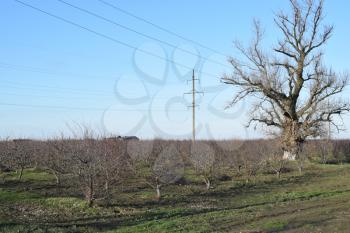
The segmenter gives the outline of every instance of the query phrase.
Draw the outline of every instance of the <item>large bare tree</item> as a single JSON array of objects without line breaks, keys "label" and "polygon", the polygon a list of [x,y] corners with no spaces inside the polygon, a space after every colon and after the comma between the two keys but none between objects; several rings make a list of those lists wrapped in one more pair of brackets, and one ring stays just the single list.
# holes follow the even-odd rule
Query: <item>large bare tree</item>
[{"label": "large bare tree", "polygon": [[282,138],[284,150],[297,159],[302,143],[309,137],[316,137],[324,135],[326,131],[326,125],[331,124],[337,130],[343,130],[341,115],[350,110],[349,103],[336,98],[347,87],[348,79],[346,74],[339,74],[324,65],[322,48],[332,36],[333,26],[324,25],[324,0],[290,0],[291,12],[287,14],[282,12],[276,14],[274,21],[282,36],[275,46],[269,51],[263,50],[262,45],[263,34],[259,22],[255,21],[255,38],[247,49],[238,42],[234,44],[243,56],[243,59],[230,58],[234,73],[223,76],[222,81],[239,89],[229,106],[229,107],[244,99],[250,97],[254,99],[249,125],[260,125],[269,132],[278,133]]}]

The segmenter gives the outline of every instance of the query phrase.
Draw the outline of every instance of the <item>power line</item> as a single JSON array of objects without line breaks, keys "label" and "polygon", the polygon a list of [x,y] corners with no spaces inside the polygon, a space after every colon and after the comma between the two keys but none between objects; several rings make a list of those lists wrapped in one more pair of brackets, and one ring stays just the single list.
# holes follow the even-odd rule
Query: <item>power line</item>
[{"label": "power line", "polygon": [[[80,110],[89,111],[105,111],[108,109],[106,108],[98,108],[78,107],[71,107],[63,106],[43,105],[34,105],[24,104],[8,103],[0,102],[0,105],[5,106],[19,107],[32,108],[52,109],[72,110],[77,110],[82,111]],[[148,109],[109,109],[109,111],[123,112],[148,111],[150,110]],[[170,112],[168,111],[179,112],[186,112],[189,110],[178,110],[174,109],[172,110],[166,109],[168,110],[162,109],[152,109],[152,111],[161,111],[161,112],[165,111]]]},{"label": "power line", "polygon": [[[100,101],[101,101],[101,97],[100,99],[96,99],[76,98],[68,98],[55,96],[35,95],[21,94],[4,92],[0,92],[0,96],[4,95],[7,96],[26,97],[37,98],[52,99],[59,99],[72,101],[73,100],[80,100],[89,102]],[[160,109],[156,109],[152,108],[151,111],[155,111],[158,112],[162,111],[167,112],[169,110],[164,108],[164,105],[156,105],[152,104],[152,107],[157,107]],[[183,110],[175,109],[169,111],[173,112],[182,112],[182,111]],[[135,109],[136,112],[137,111],[149,111],[149,109]],[[69,111],[72,108],[68,107],[64,107],[65,108],[63,109],[68,108]],[[124,110],[126,111],[134,111],[134,110]],[[34,106],[37,108],[39,107],[40,109],[40,106]],[[54,105],[53,107],[49,107],[52,108],[56,108]],[[15,106],[12,104],[8,106]],[[187,112],[187,110],[184,110],[183,112]],[[64,108],[59,106],[58,106],[60,108]],[[21,107],[25,107],[23,106],[18,106]],[[26,106],[29,107],[33,107],[31,106]],[[96,109],[92,109],[92,110],[96,110],[97,111]],[[83,109],[86,110],[86,108]],[[122,111],[124,111],[123,110],[119,110]],[[82,109],[77,109],[80,110]]]},{"label": "power line", "polygon": [[101,99],[108,100],[112,99],[105,96],[97,96],[99,97],[98,99],[93,97],[89,99],[85,97],[72,97],[54,96],[42,95],[24,94],[13,93],[7,92],[2,92],[1,90],[0,95],[3,96],[1,95],[9,96],[26,97],[40,98],[51,99],[49,98],[54,99],[70,100],[80,100],[89,101],[93,100],[97,101],[101,101]]},{"label": "power line", "polygon": [[25,97],[42,98],[49,99],[47,98],[60,99],[69,100],[76,99],[78,98],[67,98],[59,96],[48,96],[42,95],[22,94],[14,93],[4,92],[0,92],[0,95],[12,96]]},{"label": "power line", "polygon": [[[199,55],[190,51],[179,47],[173,44],[168,42],[149,35],[136,30],[131,28],[112,20],[100,15],[93,12],[80,7],[67,2],[63,0],[56,0],[66,5],[78,10],[87,14],[95,17],[111,24],[132,32],[144,37],[158,42],[166,45],[174,49],[177,49],[181,51],[196,57]],[[204,62],[206,59],[206,61],[214,63],[228,68],[232,68],[227,65],[209,58],[203,58]]]},{"label": "power line", "polygon": [[152,22],[146,19],[131,13],[115,5],[103,0],[96,0],[116,10],[125,14],[138,20],[148,24],[156,28],[165,32],[181,39],[197,45],[212,52],[219,54],[225,57],[227,57],[228,56],[219,51],[215,49],[211,48],[196,41],[183,36],[168,29]]},{"label": "power line", "polygon": [[[106,96],[102,96],[98,95],[97,97],[99,98],[93,98],[96,96],[92,96],[92,98],[80,97],[69,97],[57,96],[41,95],[25,94],[21,94],[9,92],[2,92],[1,90],[0,95],[1,96],[7,96],[26,97],[36,98],[53,99],[59,99],[73,101],[71,100],[76,100],[89,101],[87,102],[106,100],[111,100],[111,98],[109,98]],[[166,99],[164,98],[160,98],[150,97],[150,100],[161,99]],[[159,107],[163,107],[165,106],[159,105],[155,105]],[[154,105],[152,104],[152,106],[156,106]],[[145,104],[147,103],[142,103]]]},{"label": "power line", "polygon": [[[4,81],[8,83],[2,83],[2,87],[11,88],[17,90],[19,89],[22,90],[47,91],[49,91],[51,94],[53,89],[55,91],[53,92],[58,92],[64,94],[78,94],[80,98],[76,98],[79,99],[85,99],[85,97],[81,97],[81,94],[84,94],[84,96],[87,96],[110,99],[113,97],[115,97],[115,93],[110,92],[112,93],[110,95],[106,94],[108,92],[102,91],[98,92],[91,90],[78,89],[68,88],[63,88],[55,86],[39,85],[32,85],[28,84],[9,81]],[[156,95],[149,93],[148,97],[149,97],[150,102],[152,100],[166,100],[168,99],[172,97],[170,96],[162,96]],[[44,98],[45,97],[50,98],[50,96],[36,95],[26,95],[29,97],[40,97]],[[1,91],[0,90],[0,95],[2,94],[6,94],[10,95],[19,96],[19,94],[5,93]],[[130,92],[126,93],[123,94],[128,95],[132,93]],[[60,97],[51,97],[54,98],[62,98]],[[140,92],[132,92],[137,94]],[[20,96],[25,96],[23,94]],[[72,97],[73,99],[77,97]],[[127,98],[129,97],[124,97]]]},{"label": "power line", "polygon": [[[111,78],[113,77],[107,76],[103,76],[87,74],[77,73],[65,72],[53,70],[49,70],[44,68],[39,67],[27,66],[12,64],[0,61],[0,69],[8,69],[16,71],[25,72],[31,72],[36,73],[53,75],[58,76],[62,76],[81,77],[93,79],[107,78]],[[174,81],[172,82],[166,81],[166,84],[176,85],[175,84],[181,85],[182,83],[179,81]],[[142,80],[138,81],[134,80],[128,80],[128,82],[134,83],[138,83],[142,82]]]},{"label": "power line", "polygon": [[[23,2],[19,0],[12,0],[24,6],[32,9],[42,13],[46,15],[64,22],[68,24],[72,25],[81,29],[89,32],[98,36],[129,48],[143,53],[154,57],[161,60],[167,61],[192,71],[192,68],[186,65],[177,62],[172,60],[147,51],[136,47],[127,43],[114,38],[105,34],[96,31],[87,27],[81,25],[65,18],[56,15],[36,7],[27,3]],[[217,75],[205,72],[200,72],[200,73],[208,76],[217,77]]]},{"label": "power line", "polygon": [[5,84],[7,85],[2,85],[2,87],[11,88],[16,90],[16,91],[20,90],[39,91],[46,91],[52,93],[57,93],[68,94],[70,95],[75,94],[80,96],[83,94],[85,95],[83,96],[101,97],[106,97],[104,98],[113,97],[113,95],[107,95],[92,93],[88,93],[69,91],[67,92],[66,90],[54,89],[40,88],[32,86],[20,86]]},{"label": "power line", "polygon": [[9,69],[17,71],[21,71],[37,73],[53,75],[60,76],[60,75],[71,76],[81,77],[88,78],[95,78],[93,79],[100,78],[111,78],[111,77],[95,75],[87,74],[75,73],[58,71],[54,70],[50,70],[38,67],[28,66],[19,65],[15,64],[12,64],[0,61],[0,68]]},{"label": "power line", "polygon": [[[115,93],[111,93],[111,95],[107,95],[92,93],[73,92],[71,91],[67,92],[63,90],[57,89],[53,91],[64,94],[75,94],[79,95],[80,98],[81,96],[81,94],[84,94],[85,97],[83,97],[80,99],[84,99],[88,96],[101,98],[102,97],[108,99],[115,97]],[[45,91],[49,91],[51,94],[53,90],[41,88],[37,88],[33,86],[30,87],[22,86],[8,85],[8,83],[5,87],[10,88],[17,90],[19,89],[22,90]],[[150,94],[150,95],[146,96],[149,98],[149,101],[154,100],[166,100],[172,97],[170,96],[154,96]],[[132,99],[132,97],[122,96],[127,99],[129,98]],[[7,93],[1,92],[0,91],[0,96],[1,94],[5,94]],[[59,97],[52,97],[55,98],[61,98]],[[5,86],[3,84],[2,86],[3,88]],[[129,93],[124,94],[127,95],[131,93]],[[77,97],[73,97],[71,98],[75,98]],[[117,99],[118,101],[118,96]]]},{"label": "power line", "polygon": [[83,93],[87,93],[99,95],[102,94],[106,94],[106,91],[100,90],[96,90],[80,89],[70,88],[55,86],[43,85],[37,84],[33,85],[25,83],[21,83],[10,81],[4,81],[11,84],[6,84],[13,87],[13,85],[19,85],[31,88],[38,88],[53,89],[66,91]]}]

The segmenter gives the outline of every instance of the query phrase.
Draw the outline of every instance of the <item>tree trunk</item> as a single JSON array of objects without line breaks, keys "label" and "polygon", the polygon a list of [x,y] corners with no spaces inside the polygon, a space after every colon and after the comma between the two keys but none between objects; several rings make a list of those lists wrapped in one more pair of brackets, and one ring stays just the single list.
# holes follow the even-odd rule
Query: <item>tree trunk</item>
[{"label": "tree trunk", "polygon": [[301,158],[299,160],[298,167],[300,176],[301,174],[302,176],[303,168],[303,162]]},{"label": "tree trunk", "polygon": [[160,187],[161,189],[161,184],[158,177],[156,177],[155,179],[156,187],[155,185],[156,193],[156,198],[159,202],[161,198],[161,194]]},{"label": "tree trunk", "polygon": [[53,175],[55,176],[56,181],[56,185],[59,186],[60,186],[61,182],[60,176],[57,172],[53,171]]},{"label": "tree trunk", "polygon": [[21,166],[18,179],[21,181],[23,174],[23,172],[24,168],[22,167]]},{"label": "tree trunk", "polygon": [[161,185],[157,184],[156,187],[156,197],[158,201],[161,199],[161,190],[160,192]]},{"label": "tree trunk", "polygon": [[242,166],[240,164],[238,167],[238,174],[240,175],[241,174],[241,170]]},{"label": "tree trunk", "polygon": [[294,152],[288,151],[284,151],[283,158],[284,159],[290,161],[295,161],[297,157],[297,156]]},{"label": "tree trunk", "polygon": [[92,207],[93,203],[93,195],[94,197],[93,192],[94,194],[93,186],[93,182],[91,177],[89,180],[89,184],[87,188],[85,198],[88,203],[88,206],[91,207]]},{"label": "tree trunk", "polygon": [[299,157],[303,140],[299,135],[300,134],[299,129],[299,124],[297,121],[289,120],[285,123],[285,128],[283,134],[282,133],[283,139],[284,154],[283,158],[286,160],[290,160],[293,161],[301,159]]},{"label": "tree trunk", "polygon": [[279,169],[276,173],[278,179],[282,178],[281,177],[281,171]]},{"label": "tree trunk", "polygon": [[109,206],[111,203],[111,198],[109,184],[109,180],[106,180],[105,183],[105,196],[106,204]]},{"label": "tree trunk", "polygon": [[109,193],[109,182],[107,179],[105,182],[105,189],[106,193]]},{"label": "tree trunk", "polygon": [[250,183],[250,175],[248,174],[246,174],[245,180],[246,184]]},{"label": "tree trunk", "polygon": [[327,162],[327,153],[323,151],[322,152],[322,163],[325,165]]},{"label": "tree trunk", "polygon": [[204,181],[206,185],[206,189],[209,190],[211,186],[211,184],[210,179],[206,178],[204,178]]},{"label": "tree trunk", "polygon": [[92,198],[88,200],[87,200],[89,208],[90,207],[94,206],[93,205],[93,201]]}]

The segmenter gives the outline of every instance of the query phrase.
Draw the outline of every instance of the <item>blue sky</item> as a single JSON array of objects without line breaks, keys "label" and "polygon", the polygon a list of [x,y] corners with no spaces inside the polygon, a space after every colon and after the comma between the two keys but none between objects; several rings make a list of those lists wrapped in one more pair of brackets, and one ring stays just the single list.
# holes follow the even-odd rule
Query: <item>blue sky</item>
[{"label": "blue sky", "polygon": [[[220,85],[219,79],[222,74],[230,70],[223,54],[236,56],[237,52],[233,48],[232,41],[238,39],[248,43],[252,35],[252,19],[260,19],[265,29],[265,36],[267,48],[274,43],[279,34],[273,25],[273,13],[281,9],[288,9],[288,1],[266,0],[228,1],[163,1],[150,0],[146,1],[105,0],[125,10],[190,39],[220,52],[219,54],[167,33],[109,7],[96,0],[64,0],[115,22],[113,24],[94,17],[55,0],[24,0],[22,1],[87,28],[90,32],[59,20],[22,5],[12,0],[2,0],[0,4],[0,129],[0,137],[32,137],[39,138],[50,137],[61,132],[68,134],[70,131],[67,125],[84,124],[111,134],[134,134],[143,138],[163,137],[174,138],[190,138],[191,128],[191,112],[187,107],[190,103],[190,96],[182,95],[192,88],[186,80],[191,78],[191,67],[196,67],[196,74],[200,79],[197,89],[205,92],[204,96],[198,95],[197,121],[198,125],[198,136],[202,138],[249,138],[262,136],[261,132],[245,128],[249,103],[246,102],[227,111],[223,110],[234,93],[232,89]],[[338,71],[349,71],[348,56],[350,49],[347,45],[350,38],[349,16],[350,2],[343,0],[328,0],[325,5],[326,21],[335,25],[335,33],[325,49],[325,63]],[[167,43],[162,43],[118,27],[115,23],[125,26]],[[348,130],[335,136],[344,138],[350,136],[350,117],[345,117],[345,123]],[[350,93],[348,89],[341,97],[348,100]],[[147,51],[157,56],[146,55],[140,51]],[[131,45],[126,47],[115,41]]]}]

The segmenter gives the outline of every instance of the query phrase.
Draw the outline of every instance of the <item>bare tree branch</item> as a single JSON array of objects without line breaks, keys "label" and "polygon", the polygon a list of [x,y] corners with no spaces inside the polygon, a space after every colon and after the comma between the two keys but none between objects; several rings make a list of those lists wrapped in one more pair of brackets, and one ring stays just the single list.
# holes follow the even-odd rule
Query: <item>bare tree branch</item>
[{"label": "bare tree branch", "polygon": [[236,47],[243,56],[243,61],[231,57],[229,61],[234,69],[231,75],[226,75],[221,79],[224,83],[235,86],[239,89],[228,108],[246,98],[253,98],[258,101],[253,105],[248,126],[256,123],[271,128],[277,129],[284,139],[285,149],[297,151],[307,137],[315,137],[323,135],[325,123],[331,123],[333,127],[340,130],[340,125],[335,119],[339,117],[344,113],[350,111],[350,104],[336,99],[337,95],[343,92],[348,83],[348,76],[338,74],[331,70],[326,68],[322,62],[324,55],[320,49],[326,44],[331,37],[334,27],[323,24],[324,17],[323,10],[324,0],[290,0],[291,14],[277,13],[274,20],[281,33],[282,37],[270,53],[265,53],[261,47],[261,43],[263,35],[259,21],[254,21],[255,37],[248,48],[244,48],[240,43],[236,43]]}]

